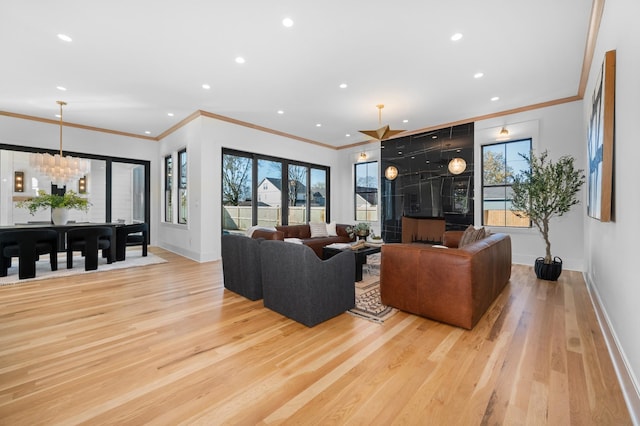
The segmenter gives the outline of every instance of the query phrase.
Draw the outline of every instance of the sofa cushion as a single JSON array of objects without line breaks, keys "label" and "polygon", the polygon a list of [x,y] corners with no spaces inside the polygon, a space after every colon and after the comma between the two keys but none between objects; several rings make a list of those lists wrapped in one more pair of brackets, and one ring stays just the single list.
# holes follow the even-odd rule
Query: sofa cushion
[{"label": "sofa cushion", "polygon": [[328,237],[329,235],[327,231],[327,227],[326,223],[309,223],[311,238],[313,238]]},{"label": "sofa cushion", "polygon": [[459,243],[458,248],[462,248],[466,245],[482,239],[485,237],[485,231],[484,227],[482,227],[477,229],[471,225],[469,225],[463,234],[461,238]]},{"label": "sofa cushion", "polygon": [[337,231],[337,224],[336,222],[332,222],[327,224],[326,225],[327,233],[329,237],[334,237],[338,236]]}]

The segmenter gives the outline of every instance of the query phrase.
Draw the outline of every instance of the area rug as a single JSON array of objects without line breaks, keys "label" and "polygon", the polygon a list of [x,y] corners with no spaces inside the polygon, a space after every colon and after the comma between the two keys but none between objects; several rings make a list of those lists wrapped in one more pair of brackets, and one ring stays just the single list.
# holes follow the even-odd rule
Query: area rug
[{"label": "area rug", "polygon": [[368,274],[364,276],[362,281],[356,283],[355,289],[356,295],[356,307],[347,312],[353,315],[377,323],[382,323],[393,316],[397,311],[397,309],[382,304],[380,294],[379,276]]},{"label": "area rug", "polygon": [[18,276],[18,262],[17,257],[13,259],[12,266],[8,270],[8,275],[5,277],[0,277],[0,286],[27,283],[38,280],[90,273],[142,266],[167,262],[162,258],[151,253],[143,257],[141,251],[134,251],[127,253],[126,260],[107,264],[106,259],[100,257],[98,261],[98,269],[94,271],[84,271],[84,258],[79,255],[73,257],[73,269],[66,269],[66,254],[61,252],[58,256],[58,271],[50,271],[49,255],[42,255],[40,261],[36,262],[36,278],[24,279],[20,280]]}]

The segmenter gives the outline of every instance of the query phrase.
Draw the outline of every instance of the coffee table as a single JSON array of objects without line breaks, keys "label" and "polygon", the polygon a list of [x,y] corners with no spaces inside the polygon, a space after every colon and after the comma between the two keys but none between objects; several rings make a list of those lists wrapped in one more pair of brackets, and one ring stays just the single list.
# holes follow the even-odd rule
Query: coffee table
[{"label": "coffee table", "polygon": [[362,281],[363,275],[363,265],[367,263],[367,255],[369,255],[381,252],[381,247],[366,247],[356,250],[352,250],[349,248],[343,249],[339,249],[325,246],[323,249],[323,259],[328,259],[333,256],[343,251],[352,251],[355,256],[355,282]]}]

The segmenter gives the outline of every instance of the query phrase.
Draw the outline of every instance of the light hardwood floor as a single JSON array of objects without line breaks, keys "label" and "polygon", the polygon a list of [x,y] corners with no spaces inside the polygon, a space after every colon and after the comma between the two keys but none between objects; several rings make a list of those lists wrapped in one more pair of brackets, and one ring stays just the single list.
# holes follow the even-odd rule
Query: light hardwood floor
[{"label": "light hardwood floor", "polygon": [[310,329],[224,289],[220,262],[200,264],[156,248],[151,250],[169,263],[0,287],[0,425],[99,424],[383,424],[466,425],[484,424],[579,425],[625,425],[631,422],[580,272],[565,271],[557,283],[537,281],[530,267],[514,265],[510,284],[472,332],[400,312],[382,325],[344,314]]}]

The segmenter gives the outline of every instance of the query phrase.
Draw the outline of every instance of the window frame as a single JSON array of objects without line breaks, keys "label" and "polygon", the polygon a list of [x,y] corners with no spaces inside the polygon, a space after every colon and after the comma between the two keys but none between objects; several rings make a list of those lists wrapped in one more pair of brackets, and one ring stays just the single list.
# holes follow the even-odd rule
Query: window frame
[{"label": "window frame", "polygon": [[173,193],[172,189],[173,183],[173,158],[172,154],[164,156],[164,222],[172,223],[173,213]]},{"label": "window frame", "polygon": [[[503,145],[505,154],[504,159],[504,169],[507,170],[509,166],[509,161],[506,154],[508,145],[529,141],[529,148],[526,154],[528,155],[533,148],[533,137],[526,137],[513,140],[503,141],[481,145],[480,149],[481,165],[480,175],[481,185],[481,206],[480,210],[481,216],[481,222],[483,226],[502,228],[521,229],[530,229],[532,226],[531,220],[527,220],[527,225],[520,225],[508,224],[507,213],[511,211],[506,204],[511,200],[507,197],[508,189],[513,186],[509,182],[508,176],[505,176],[505,181],[501,184],[485,184],[485,149],[491,147],[495,147],[499,145]],[[504,225],[492,223],[488,223],[485,213],[485,204],[489,201],[497,201],[505,203],[504,214]],[[488,188],[504,188],[505,198],[498,200],[487,200],[485,199]]]},{"label": "window frame", "polygon": [[[187,224],[188,218],[188,198],[187,194],[188,180],[188,162],[187,149],[186,147],[178,151],[177,155],[178,161],[177,167],[178,177],[177,182],[178,192],[177,190],[178,201],[177,205],[178,215],[177,220],[179,224]],[[184,163],[182,162],[184,157]],[[183,193],[184,195],[184,201],[183,198]]]},{"label": "window frame", "polygon": [[[260,182],[258,180],[258,161],[263,160],[280,163],[281,167],[281,200],[280,206],[281,210],[281,225],[289,225],[289,191],[282,188],[289,188],[289,166],[301,166],[306,168],[305,181],[301,183],[306,186],[306,199],[305,201],[306,211],[305,215],[306,223],[309,223],[311,216],[311,206],[312,202],[311,183],[312,170],[317,169],[325,172],[325,200],[324,210],[325,222],[330,222],[330,167],[322,165],[293,160],[260,154],[236,150],[228,148],[222,148],[221,167],[223,167],[225,155],[231,155],[250,159],[252,170],[250,189],[252,200],[252,216],[251,220],[252,226],[258,225],[258,192]],[[224,194],[224,179],[221,179],[221,189],[222,197]],[[224,230],[224,210],[222,213],[223,220],[222,227]],[[224,200],[221,200],[221,208],[224,209]],[[223,169],[220,173],[224,173]]]},{"label": "window frame", "polygon": [[[371,161],[361,162],[354,163],[354,220],[360,222],[377,222],[379,218],[380,180],[380,172],[379,163],[376,159]],[[366,219],[358,219],[358,194],[365,194],[365,196],[360,195],[363,199],[368,200],[366,194],[375,194],[375,198],[376,202],[375,207],[375,218],[370,218],[368,213],[374,211],[374,209],[364,209]],[[376,184],[375,191],[369,190],[358,190],[358,181],[359,177],[358,173],[358,169],[364,167],[366,167],[365,177],[368,182],[370,176],[374,178]],[[375,175],[371,175],[369,171],[370,167],[374,165]],[[369,187],[361,187],[365,189]]]}]

